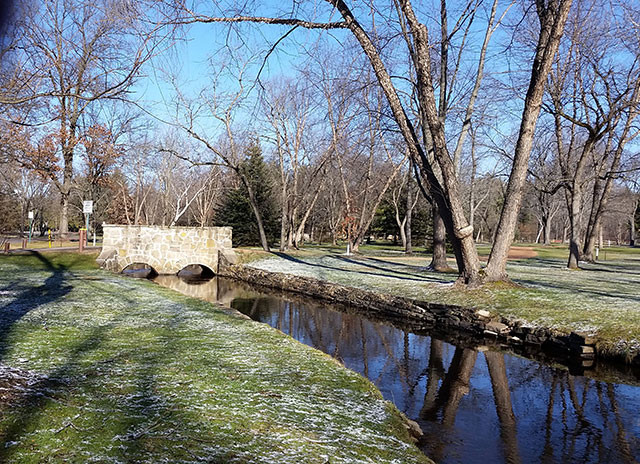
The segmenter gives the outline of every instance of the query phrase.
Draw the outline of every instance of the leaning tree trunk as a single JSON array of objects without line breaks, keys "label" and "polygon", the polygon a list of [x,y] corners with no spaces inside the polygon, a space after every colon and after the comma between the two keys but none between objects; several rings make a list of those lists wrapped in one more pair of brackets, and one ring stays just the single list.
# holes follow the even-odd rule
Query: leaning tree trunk
[{"label": "leaning tree trunk", "polygon": [[437,178],[423,150],[387,70],[374,44],[343,0],[327,0],[336,8],[345,20],[346,27],[350,29],[370,62],[378,81],[388,101],[391,110],[413,158],[422,162],[422,168],[430,184],[444,187],[436,190],[435,200],[439,205],[448,231],[458,239],[455,244],[458,250],[460,281],[469,284],[478,283],[480,266],[471,230],[468,225],[460,199],[458,182],[452,160],[447,151],[444,129],[438,116],[431,77],[430,44],[426,27],[418,22],[410,4],[404,2],[401,6],[413,35],[416,51],[413,57],[418,77],[420,107],[427,120],[433,139],[433,150],[443,177],[443,185]]},{"label": "leaning tree trunk", "polygon": [[526,95],[519,135],[515,151],[512,169],[508,183],[504,202],[494,242],[486,269],[486,278],[491,281],[507,279],[506,268],[508,253],[515,234],[516,227],[523,195],[523,187],[526,179],[529,160],[536,126],[541,107],[546,81],[556,54],[569,12],[571,0],[565,0],[558,3],[550,3],[548,7],[542,6],[538,3],[538,14],[541,26],[534,59],[529,87]]}]

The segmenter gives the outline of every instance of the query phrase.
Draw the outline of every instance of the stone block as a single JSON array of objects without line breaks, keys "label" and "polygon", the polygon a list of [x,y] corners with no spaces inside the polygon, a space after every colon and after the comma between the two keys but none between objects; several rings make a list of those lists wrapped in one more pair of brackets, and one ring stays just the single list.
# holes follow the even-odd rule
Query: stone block
[{"label": "stone block", "polygon": [[483,310],[479,310],[475,312],[476,315],[481,318],[489,318],[491,317],[491,313],[489,311]]},{"label": "stone block", "polygon": [[505,334],[509,333],[510,329],[508,326],[502,323],[495,321],[491,321],[486,324],[486,330],[500,334]]}]

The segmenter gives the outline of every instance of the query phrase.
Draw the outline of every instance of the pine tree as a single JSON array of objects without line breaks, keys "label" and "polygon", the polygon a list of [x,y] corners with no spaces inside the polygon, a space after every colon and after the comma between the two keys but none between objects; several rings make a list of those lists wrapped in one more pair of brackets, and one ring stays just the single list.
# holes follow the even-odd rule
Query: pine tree
[{"label": "pine tree", "polygon": [[[270,244],[275,241],[278,230],[278,222],[277,209],[273,199],[273,184],[267,165],[264,161],[261,149],[257,139],[245,151],[245,158],[240,165],[238,174],[248,182],[253,192],[257,207],[260,213],[267,238]],[[238,187],[229,190],[226,194],[221,206],[215,215],[215,222],[220,225],[233,227],[233,244],[239,246],[252,245],[260,245],[260,237],[257,220],[251,205],[247,187],[242,181]]]}]

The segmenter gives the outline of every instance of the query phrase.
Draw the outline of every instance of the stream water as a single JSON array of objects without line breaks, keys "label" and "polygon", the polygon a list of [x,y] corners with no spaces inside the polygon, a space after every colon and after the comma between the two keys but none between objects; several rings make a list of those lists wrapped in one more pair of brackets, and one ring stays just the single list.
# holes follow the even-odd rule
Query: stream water
[{"label": "stream water", "polygon": [[640,382],[633,372],[621,376],[612,370],[594,377],[572,375],[565,367],[547,365],[504,352],[455,346],[424,334],[412,333],[327,304],[257,288],[228,279],[190,280],[174,276],[157,276],[155,282],[186,294],[234,308],[253,319],[270,325],[300,341],[323,351],[340,360],[347,367],[370,379],[388,400],[421,426],[424,436],[418,444],[427,455],[439,463],[631,463],[640,463]]}]

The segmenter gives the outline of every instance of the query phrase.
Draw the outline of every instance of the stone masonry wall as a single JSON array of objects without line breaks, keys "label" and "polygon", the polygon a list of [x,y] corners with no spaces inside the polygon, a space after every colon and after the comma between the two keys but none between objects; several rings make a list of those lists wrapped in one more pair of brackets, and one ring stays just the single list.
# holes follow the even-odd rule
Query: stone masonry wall
[{"label": "stone masonry wall", "polygon": [[232,259],[234,254],[232,250],[232,227],[209,227],[205,228],[113,225],[104,224],[103,249],[97,260],[103,268],[116,272],[120,272],[129,265],[135,263],[145,263],[151,266],[158,274],[174,274],[189,265],[194,264],[204,265],[216,273],[218,266],[218,256],[220,252]]}]

